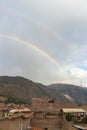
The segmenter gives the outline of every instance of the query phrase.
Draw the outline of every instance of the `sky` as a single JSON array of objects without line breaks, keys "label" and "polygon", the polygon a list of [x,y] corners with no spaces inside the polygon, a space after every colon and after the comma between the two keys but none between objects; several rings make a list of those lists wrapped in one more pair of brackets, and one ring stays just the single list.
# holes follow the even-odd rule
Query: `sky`
[{"label": "sky", "polygon": [[0,0],[0,76],[22,76],[31,80],[45,84],[59,83],[63,83],[81,85],[87,87],[87,0]]}]

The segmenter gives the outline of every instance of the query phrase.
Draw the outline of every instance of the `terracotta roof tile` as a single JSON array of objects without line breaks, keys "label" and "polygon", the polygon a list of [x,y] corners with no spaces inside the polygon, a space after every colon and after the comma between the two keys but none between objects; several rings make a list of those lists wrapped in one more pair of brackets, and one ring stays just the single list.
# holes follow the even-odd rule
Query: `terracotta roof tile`
[{"label": "terracotta roof tile", "polygon": [[20,113],[16,114],[12,114],[11,117],[11,118],[15,118],[22,117],[26,119],[32,117],[33,115],[33,111],[32,113],[28,113],[24,114],[22,113],[18,114]]}]

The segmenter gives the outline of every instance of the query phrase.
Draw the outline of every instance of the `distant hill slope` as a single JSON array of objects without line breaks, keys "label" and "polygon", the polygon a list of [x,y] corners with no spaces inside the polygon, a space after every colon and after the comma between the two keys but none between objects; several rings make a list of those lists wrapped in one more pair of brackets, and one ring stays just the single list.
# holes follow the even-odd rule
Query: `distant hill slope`
[{"label": "distant hill slope", "polygon": [[6,97],[7,98],[11,98],[9,97],[15,98],[21,100],[23,100],[27,102],[31,102],[31,98],[40,97],[56,97],[55,93],[54,95],[52,91],[52,90],[41,84],[33,82],[33,81],[26,79],[22,77],[12,77],[4,76],[0,76],[0,96]]},{"label": "distant hill slope", "polygon": [[80,104],[78,105],[83,104],[87,104],[87,88],[73,85],[65,84],[51,84],[53,85],[49,85],[48,88],[52,89],[54,92],[55,93],[56,91],[56,95],[58,93],[59,95],[59,92],[61,96],[63,96],[68,99],[72,101],[70,102],[74,102]]},{"label": "distant hill slope", "polygon": [[61,102],[74,102],[80,104],[86,104],[87,102],[87,88],[82,88],[78,86],[63,84],[54,84],[47,86],[44,85],[39,83],[36,83],[30,80],[26,79],[22,77],[17,77],[0,76],[0,99],[3,99],[4,101],[4,98],[1,97],[5,97],[5,99],[6,101],[6,98],[12,100],[11,98],[13,98],[24,101],[30,103],[32,98],[38,97],[42,97],[42,98],[46,97],[50,98],[50,97],[58,99]]}]

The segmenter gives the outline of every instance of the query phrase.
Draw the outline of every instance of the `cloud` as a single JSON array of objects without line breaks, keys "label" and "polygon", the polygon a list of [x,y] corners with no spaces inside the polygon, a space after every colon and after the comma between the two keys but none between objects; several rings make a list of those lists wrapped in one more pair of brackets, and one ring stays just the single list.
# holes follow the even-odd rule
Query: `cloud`
[{"label": "cloud", "polygon": [[72,0],[74,1],[66,0],[31,0],[12,0],[4,1],[6,0],[1,0],[0,8],[1,10],[0,15],[1,19],[0,22],[0,33],[16,36],[24,40],[31,42],[36,46],[40,48],[48,54],[56,61],[58,65],[56,65],[50,61],[44,56],[28,46],[21,43],[16,42],[12,40],[8,40],[5,38],[0,38],[0,69],[1,75],[21,75],[36,81],[48,84],[48,83],[57,82],[62,82],[75,84],[79,84],[79,80],[83,80],[85,85],[87,84],[86,82],[87,68],[87,59],[86,61],[87,53],[86,55],[87,49],[87,44],[86,46],[87,40],[87,1],[85,0]]}]

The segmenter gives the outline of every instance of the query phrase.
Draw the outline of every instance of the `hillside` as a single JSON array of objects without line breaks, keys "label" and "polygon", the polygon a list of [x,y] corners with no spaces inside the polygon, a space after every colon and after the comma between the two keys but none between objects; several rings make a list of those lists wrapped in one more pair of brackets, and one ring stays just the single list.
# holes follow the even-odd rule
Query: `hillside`
[{"label": "hillside", "polygon": [[44,85],[39,83],[36,83],[28,79],[26,79],[22,77],[17,77],[0,76],[0,99],[1,101],[8,100],[13,101],[13,99],[17,99],[18,102],[25,102],[30,103],[32,98],[38,97],[42,97],[42,98],[46,97],[51,98],[49,97],[55,98],[61,102],[72,102],[80,104],[87,104],[87,88],[82,88],[78,86],[63,84],[54,84],[47,86]]},{"label": "hillside", "polygon": [[16,99],[28,102],[31,102],[31,98],[38,97],[53,97],[51,96],[52,94],[54,98],[55,97],[55,93],[54,95],[53,93],[50,89],[45,86],[38,83],[36,83],[30,80],[26,79],[22,77],[12,77],[4,76],[0,76],[0,96],[8,98],[16,98]]},{"label": "hillside", "polygon": [[54,92],[55,93],[59,94],[60,92],[60,95],[66,98],[72,102],[78,103],[79,105],[83,104],[87,104],[87,88],[73,85],[65,84],[51,84],[53,85],[49,85],[48,88],[52,89]]}]

